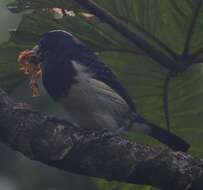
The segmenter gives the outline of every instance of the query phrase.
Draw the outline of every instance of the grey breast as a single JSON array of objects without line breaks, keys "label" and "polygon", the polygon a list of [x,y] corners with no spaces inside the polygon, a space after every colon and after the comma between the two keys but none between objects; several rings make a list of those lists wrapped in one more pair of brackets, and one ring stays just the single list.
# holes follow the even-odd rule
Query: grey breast
[{"label": "grey breast", "polygon": [[90,129],[98,130],[103,129],[113,130],[121,127],[125,127],[125,125],[129,125],[130,120],[128,117],[129,111],[129,107],[123,98],[120,97],[114,90],[104,83],[91,77],[91,73],[87,71],[87,68],[75,62],[73,62],[74,67],[77,71],[76,80],[78,82],[71,86],[68,93],[68,97],[64,98],[60,101],[71,117],[79,126],[89,130]]}]

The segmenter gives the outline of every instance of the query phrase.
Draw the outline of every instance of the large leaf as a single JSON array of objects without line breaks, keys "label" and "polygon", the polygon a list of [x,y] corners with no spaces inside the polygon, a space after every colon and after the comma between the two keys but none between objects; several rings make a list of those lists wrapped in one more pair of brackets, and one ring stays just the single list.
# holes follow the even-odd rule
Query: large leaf
[{"label": "large leaf", "polygon": [[23,81],[23,78],[18,71],[18,65],[16,64],[16,60],[18,52],[22,49],[14,44],[5,43],[0,46],[0,58],[1,64],[0,66],[1,70],[0,75],[1,87],[4,89],[10,90],[13,89]]},{"label": "large leaf", "polygon": [[[95,0],[98,4],[105,8],[118,18],[126,23],[132,29],[149,40],[153,38],[152,42],[160,45],[159,40],[168,46],[169,48],[178,53],[182,53],[183,49],[187,42],[187,38],[191,40],[188,48],[191,53],[199,52],[202,48],[201,31],[203,23],[202,19],[203,15],[202,6],[202,0],[168,0],[164,1],[158,0],[129,0],[125,1],[121,0],[114,0],[110,1],[104,0]],[[47,0],[35,0],[30,2],[32,2],[34,7],[64,7],[73,9],[78,10],[83,9],[73,0],[66,1],[62,0],[55,0],[51,1]]]},{"label": "large leaf", "polygon": [[14,2],[14,0],[0,0],[0,5],[3,5]]},{"label": "large leaf", "polygon": [[95,182],[100,189],[105,190],[116,190],[114,189],[119,190],[154,190],[156,189],[149,186],[143,186],[124,183],[119,183],[114,181],[112,182],[107,182],[109,181],[98,179],[100,180],[94,179]]},{"label": "large leaf", "polygon": [[[168,115],[172,131],[184,138],[191,143],[191,152],[196,155],[203,156],[203,151],[202,147],[203,142],[202,138],[203,132],[202,121],[203,123],[203,70],[201,64],[195,64],[177,75],[171,77],[168,87],[168,100],[163,103],[164,95],[164,85],[169,73],[169,71],[154,61],[143,51],[101,20],[95,17],[89,18],[82,16],[80,12],[88,12],[84,8],[78,5],[75,1],[53,0],[35,0],[30,6],[36,10],[30,14],[25,15],[16,32],[12,32],[9,42],[4,44],[0,48],[0,53],[1,57],[0,62],[0,76],[1,80],[0,85],[10,90],[24,79],[20,76],[15,62],[18,51],[32,47],[43,33],[53,29],[63,29],[71,32],[82,40],[106,62],[111,67],[121,80],[136,103],[138,112],[147,118],[163,127],[166,127],[166,119],[164,111],[164,105],[168,104]],[[188,61],[190,64],[203,61],[202,51],[203,47],[203,41],[201,37],[203,34],[203,16],[202,1],[198,0],[112,0],[96,0],[97,3],[108,10],[128,27],[132,31],[136,33],[164,55],[172,57],[178,64],[179,60],[175,57],[182,54],[189,55],[196,55],[195,59],[184,59],[180,61]],[[62,19],[57,20],[53,18],[53,14],[47,11],[41,11],[42,7],[61,7],[74,10],[77,15],[72,17],[66,16]],[[153,143],[152,140],[143,136],[131,134],[130,136],[138,141]]]}]

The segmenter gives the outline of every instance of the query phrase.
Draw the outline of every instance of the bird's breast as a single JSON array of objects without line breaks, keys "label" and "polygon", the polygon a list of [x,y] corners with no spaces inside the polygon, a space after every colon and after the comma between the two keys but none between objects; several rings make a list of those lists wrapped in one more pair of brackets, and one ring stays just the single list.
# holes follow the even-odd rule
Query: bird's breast
[{"label": "bird's breast", "polygon": [[85,72],[81,69],[76,68],[78,69],[77,75],[75,77],[76,83],[72,84],[70,87],[67,95],[60,99],[60,102],[67,111],[74,121],[79,125],[88,129],[91,128],[99,129],[104,128],[111,129],[120,128],[118,120],[121,120],[122,116],[126,115],[129,110],[129,108],[127,104],[116,92],[103,82],[93,78],[91,75]]}]

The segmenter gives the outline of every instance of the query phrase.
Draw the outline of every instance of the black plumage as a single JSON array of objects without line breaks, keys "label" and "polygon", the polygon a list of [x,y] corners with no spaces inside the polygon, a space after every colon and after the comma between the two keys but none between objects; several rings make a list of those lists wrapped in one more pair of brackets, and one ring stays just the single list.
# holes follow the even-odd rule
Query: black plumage
[{"label": "black plumage", "polygon": [[52,98],[62,104],[73,119],[79,126],[88,129],[99,130],[104,128],[115,132],[121,128],[127,128],[132,127],[133,122],[139,123],[144,132],[166,144],[176,150],[181,150],[185,151],[190,147],[185,141],[173,134],[168,132],[149,122],[137,114],[134,103],[121,83],[112,71],[95,55],[92,52],[89,48],[69,33],[65,31],[56,30],[47,33],[43,35],[38,43],[42,68],[42,78],[44,86]]},{"label": "black plumage", "polygon": [[[72,35],[66,32],[55,31],[57,32],[50,32],[45,34],[40,40],[39,45],[41,48],[43,60],[43,65],[47,65],[46,69],[50,71],[44,80],[45,81],[53,80],[52,75],[57,75],[60,82],[57,82],[57,84],[61,84],[61,91],[67,91],[70,86],[74,81],[73,79],[76,73],[71,64],[71,60],[75,60],[77,62],[86,66],[90,69],[93,74],[92,76],[99,80],[100,80],[108,85],[118,93],[128,104],[135,112],[135,107],[133,102],[126,91],[123,87],[120,82],[111,70],[90,51],[88,47],[87,47],[81,42],[75,38],[76,42],[73,46],[74,41]],[[61,47],[60,44],[61,40],[59,40],[61,38],[67,38],[67,43]],[[58,98],[59,94],[63,95],[63,93],[56,92],[52,95],[54,99]],[[52,81],[51,83],[50,90],[53,87],[54,81]],[[55,62],[59,63],[60,61],[60,66],[56,65]],[[52,70],[50,65],[53,65],[54,68]],[[54,43],[54,42],[58,41],[58,43]],[[60,89],[55,89],[56,91]],[[48,85],[48,82],[45,83]],[[53,44],[51,43],[53,40]],[[70,51],[71,53],[67,52]]]}]

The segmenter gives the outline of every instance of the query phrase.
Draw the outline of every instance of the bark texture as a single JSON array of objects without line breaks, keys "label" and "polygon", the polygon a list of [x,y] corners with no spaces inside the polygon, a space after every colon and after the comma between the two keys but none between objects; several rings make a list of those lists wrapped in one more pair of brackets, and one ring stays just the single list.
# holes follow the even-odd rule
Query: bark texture
[{"label": "bark texture", "polygon": [[21,103],[16,103],[8,97],[4,91],[0,90],[0,140],[9,146],[25,155],[31,159],[36,160],[51,166],[74,173],[120,181],[138,184],[146,184],[158,187],[167,190],[203,190],[203,159],[195,158],[185,153],[172,151],[172,150],[149,146],[130,142],[120,137],[108,137],[106,133],[101,134],[89,133],[85,133],[67,121],[62,119],[52,118],[32,110],[28,105]]}]

